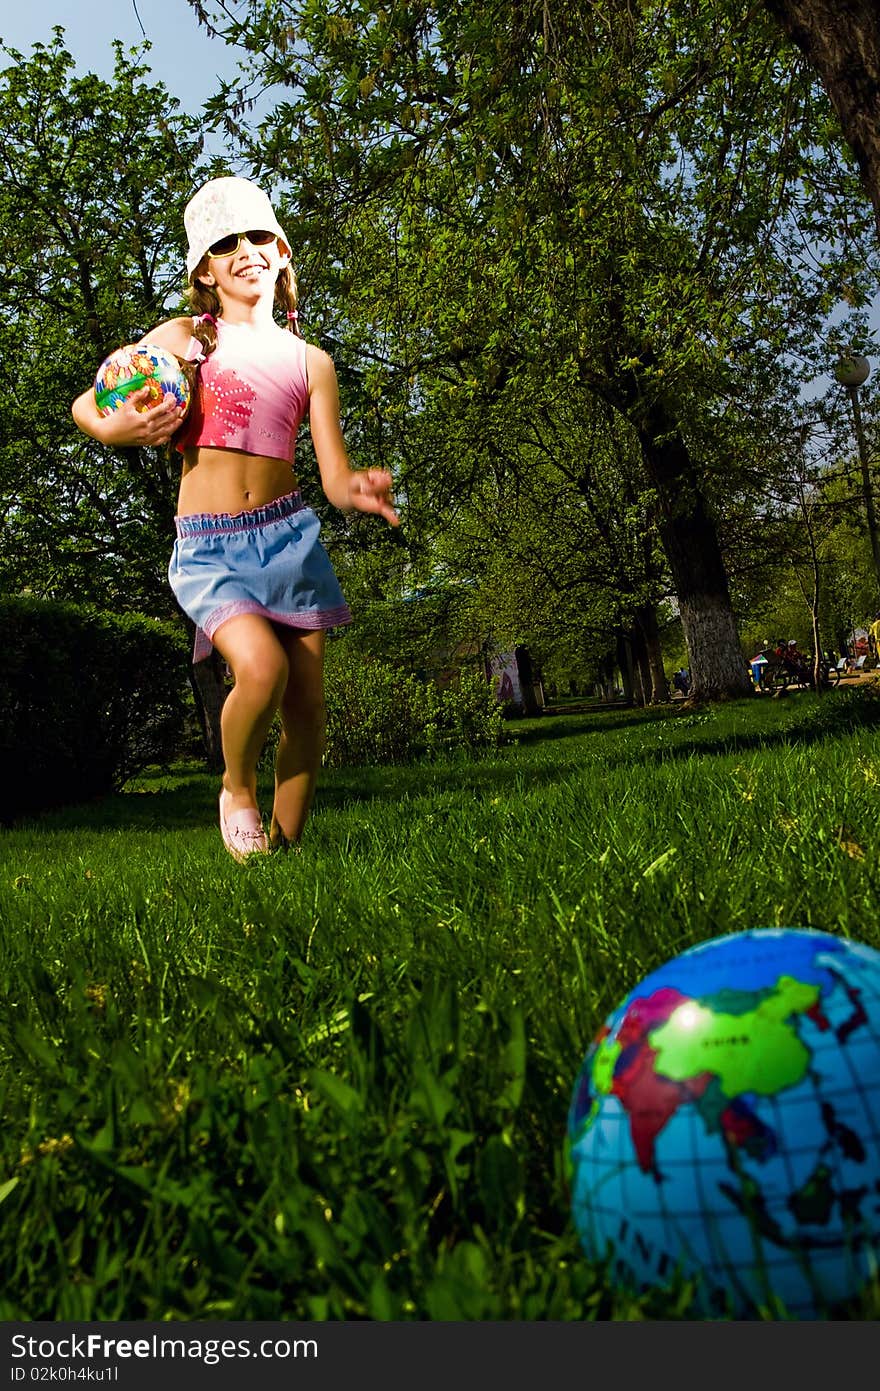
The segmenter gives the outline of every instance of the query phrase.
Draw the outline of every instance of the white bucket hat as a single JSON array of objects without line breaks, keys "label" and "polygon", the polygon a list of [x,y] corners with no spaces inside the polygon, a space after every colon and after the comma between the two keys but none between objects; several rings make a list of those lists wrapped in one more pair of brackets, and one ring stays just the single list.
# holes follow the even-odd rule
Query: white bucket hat
[{"label": "white bucket hat", "polygon": [[255,184],[241,177],[229,176],[212,179],[204,184],[188,202],[184,211],[184,225],[188,236],[187,271],[189,280],[210,246],[226,235],[255,229],[272,231],[280,238],[286,253],[290,256],[290,244],[276,217],[270,201],[265,192]]}]

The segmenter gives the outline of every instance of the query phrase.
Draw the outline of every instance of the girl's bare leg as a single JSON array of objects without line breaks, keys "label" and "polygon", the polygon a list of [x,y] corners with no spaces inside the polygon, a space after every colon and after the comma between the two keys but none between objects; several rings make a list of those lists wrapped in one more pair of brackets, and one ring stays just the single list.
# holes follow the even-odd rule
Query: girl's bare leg
[{"label": "girl's bare leg", "polygon": [[280,704],[282,727],[275,763],[275,796],[270,832],[270,844],[277,845],[287,842],[299,843],[311,807],[324,747],[325,711],[323,666],[324,662],[325,633],[321,631],[277,631],[288,660],[289,676]]},{"label": "girl's bare leg", "polygon": [[214,637],[214,644],[229,665],[235,682],[224,703],[221,715],[221,730],[225,767],[223,785],[229,795],[228,813],[257,807],[256,773],[258,760],[274,716],[280,705],[289,677],[288,657],[273,625],[259,615],[245,614],[230,619],[221,625]]}]

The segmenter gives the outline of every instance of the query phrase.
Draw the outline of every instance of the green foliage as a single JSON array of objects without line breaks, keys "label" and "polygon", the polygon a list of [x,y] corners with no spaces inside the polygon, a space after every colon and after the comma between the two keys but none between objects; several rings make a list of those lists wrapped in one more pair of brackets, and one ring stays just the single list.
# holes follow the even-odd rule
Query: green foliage
[{"label": "green foliage", "polygon": [[350,650],[344,639],[329,646],[326,679],[327,717],[327,749],[324,762],[331,767],[406,762],[423,753],[434,754],[447,750],[497,746],[502,737],[503,713],[489,684],[480,672],[462,670],[455,684],[441,690],[436,683]]},{"label": "green foliage", "polygon": [[[596,605],[612,629],[635,588],[649,582],[651,603],[662,596],[667,577],[619,544],[618,511],[584,466],[584,428],[598,396],[627,418],[646,466],[632,481],[631,511],[645,514],[645,535],[658,529],[685,620],[689,597],[711,595],[710,614],[727,608],[727,584],[715,529],[730,537],[729,519],[754,526],[776,458],[763,444],[763,423],[783,409],[797,371],[814,372],[822,357],[826,318],[844,300],[857,335],[878,279],[871,211],[824,94],[765,13],[732,1],[627,7],[616,0],[561,10],[550,24],[540,6],[404,3],[391,8],[288,0],[232,17],[223,6],[199,3],[194,9],[254,55],[241,81],[284,82],[287,100],[257,132],[241,132],[242,152],[258,168],[291,178],[308,313],[357,377],[355,446],[396,466],[417,566],[439,548],[473,574],[481,552],[496,563],[485,594],[503,623],[510,605],[498,578],[506,558],[529,597],[556,588],[571,616],[604,559],[607,566]],[[731,689],[743,680],[733,623],[721,621],[690,664],[699,685]],[[538,494],[557,503],[558,528],[550,544],[527,505]],[[211,108],[233,136],[229,90]],[[579,543],[585,575],[571,579]]]},{"label": "green foliage", "polygon": [[412,681],[410,688],[410,706],[414,723],[421,732],[420,737],[427,752],[434,753],[457,748],[471,749],[496,746],[502,741],[503,713],[495,693],[480,670],[462,669],[454,685],[441,689],[436,683]]},{"label": "green foliage", "polygon": [[411,680],[404,672],[381,662],[347,654],[343,641],[329,645],[325,679],[325,692],[327,704],[327,728],[325,762],[330,766],[404,762],[411,755],[417,732],[409,718],[409,692]]},{"label": "green foliage", "polygon": [[5,656],[0,672],[0,752],[6,772],[0,802],[0,821],[66,802],[77,802],[111,791],[149,764],[168,759],[179,749],[184,720],[186,676],[186,644],[180,629],[136,614],[115,615],[86,607],[28,598],[0,598],[0,645]]},{"label": "green foliage", "polygon": [[435,584],[428,583],[417,593],[405,598],[402,580],[395,587],[397,592],[378,600],[370,582],[376,563],[382,564],[376,551],[361,555],[353,564],[351,558],[343,558],[339,568],[341,583],[356,615],[356,621],[345,634],[346,652],[360,652],[365,659],[377,658],[391,666],[421,675],[438,673],[448,666],[451,654],[463,646],[470,654],[479,650],[486,631],[472,623],[468,605],[470,588],[456,583],[445,583],[441,576]]},{"label": "green foliage", "polygon": [[77,74],[58,27],[50,44],[37,44],[30,55],[2,49],[9,64],[0,73],[0,356],[5,364],[0,399],[0,500],[4,521],[0,553],[0,587],[15,593],[23,585],[35,594],[173,616],[174,607],[164,572],[173,535],[174,473],[163,451],[109,450],[78,432],[70,415],[71,402],[91,385],[102,358],[117,345],[135,340],[164,317],[183,283],[183,204],[200,178],[198,130],[161,84],[147,82],[148,69],[117,45],[113,79]]},{"label": "green foliage", "polygon": [[[776,481],[759,524],[743,515],[728,546],[734,558],[736,603],[743,620],[741,634],[747,656],[775,637],[796,638],[803,651],[813,650],[811,612],[815,602],[821,648],[842,654],[854,628],[865,627],[877,611],[880,595],[865,519],[865,508],[858,459],[853,457],[853,417],[844,392],[835,384],[822,396],[803,404],[788,418],[768,422],[767,447],[777,458]],[[862,411],[868,434],[876,445],[879,394],[870,383],[863,391]]]}]

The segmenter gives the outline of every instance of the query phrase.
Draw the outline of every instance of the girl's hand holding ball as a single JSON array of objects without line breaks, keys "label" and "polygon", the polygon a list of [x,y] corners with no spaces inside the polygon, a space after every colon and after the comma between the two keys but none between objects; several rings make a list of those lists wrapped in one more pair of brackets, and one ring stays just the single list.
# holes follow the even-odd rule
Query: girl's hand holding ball
[{"label": "girl's hand holding ball", "polygon": [[105,359],[96,375],[94,386],[95,406],[103,422],[98,437],[106,444],[122,447],[157,447],[168,443],[187,411],[190,401],[190,384],[174,355],[159,345],[142,343],[127,345],[116,350]]},{"label": "girl's hand holding ball", "polygon": [[104,444],[120,447],[159,447],[167,444],[181,423],[185,412],[173,395],[166,395],[160,404],[144,409],[152,393],[149,387],[143,387],[133,393],[110,414],[104,417],[101,424],[101,439]]}]

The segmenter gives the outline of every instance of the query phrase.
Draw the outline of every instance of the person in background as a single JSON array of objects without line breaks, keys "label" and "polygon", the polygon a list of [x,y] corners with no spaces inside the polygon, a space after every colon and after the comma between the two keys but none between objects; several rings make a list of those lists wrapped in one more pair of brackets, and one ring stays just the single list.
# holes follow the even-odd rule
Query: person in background
[{"label": "person in background", "polygon": [[[765,679],[769,661],[763,648],[750,660],[749,664],[752,680],[756,691],[763,692],[766,688]],[[765,647],[770,645],[765,643]]]}]

